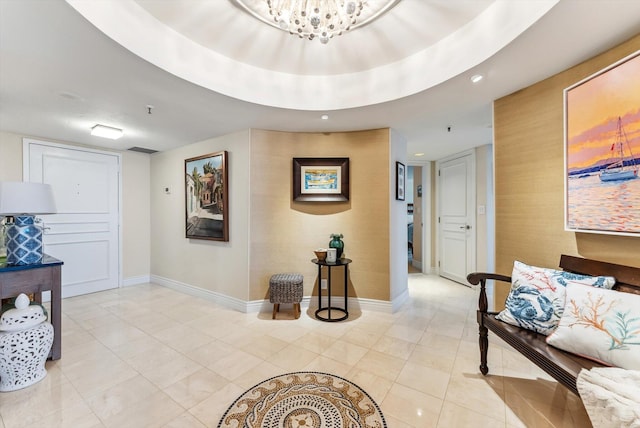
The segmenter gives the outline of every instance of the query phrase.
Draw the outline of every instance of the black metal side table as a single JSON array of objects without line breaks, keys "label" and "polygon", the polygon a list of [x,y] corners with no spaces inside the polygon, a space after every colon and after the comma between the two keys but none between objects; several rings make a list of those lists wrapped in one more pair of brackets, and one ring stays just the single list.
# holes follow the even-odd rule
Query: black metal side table
[{"label": "black metal side table", "polygon": [[[322,271],[323,266],[327,267],[327,293],[328,299],[327,306],[322,307],[322,289],[319,285],[318,296],[318,308],[315,312],[315,317],[321,321],[334,322],[345,320],[349,317],[347,304],[348,302],[348,264],[352,262],[352,259],[343,258],[332,263],[324,261],[319,261],[318,258],[310,260],[318,266],[318,279],[321,285]],[[331,268],[340,266],[344,267],[344,308],[335,307],[331,305]],[[344,315],[340,316],[342,317],[332,318],[332,311],[337,311]],[[327,311],[327,317],[319,314],[323,311]]]}]

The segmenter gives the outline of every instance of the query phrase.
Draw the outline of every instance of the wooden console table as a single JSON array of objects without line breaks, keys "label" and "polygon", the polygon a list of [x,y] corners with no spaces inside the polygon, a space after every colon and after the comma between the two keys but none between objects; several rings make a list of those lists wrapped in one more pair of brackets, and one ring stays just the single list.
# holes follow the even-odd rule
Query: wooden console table
[{"label": "wooden console table", "polygon": [[50,356],[53,361],[61,358],[61,268],[63,262],[45,254],[42,263],[29,265],[7,265],[6,261],[0,262],[0,299],[16,297],[21,293],[34,294],[36,302],[42,303],[42,292],[51,290],[51,306],[49,316],[50,321],[54,329],[54,340]]}]

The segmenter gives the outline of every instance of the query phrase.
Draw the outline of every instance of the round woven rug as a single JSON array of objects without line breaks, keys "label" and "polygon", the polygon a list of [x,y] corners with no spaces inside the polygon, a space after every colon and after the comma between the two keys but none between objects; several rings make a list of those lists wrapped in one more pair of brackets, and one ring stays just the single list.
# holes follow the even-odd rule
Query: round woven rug
[{"label": "round woven rug", "polygon": [[386,428],[387,426],[382,413],[373,399],[358,386],[347,380],[334,375],[317,372],[293,372],[268,379],[251,388],[240,396],[227,410],[218,424],[218,428],[377,428]]}]

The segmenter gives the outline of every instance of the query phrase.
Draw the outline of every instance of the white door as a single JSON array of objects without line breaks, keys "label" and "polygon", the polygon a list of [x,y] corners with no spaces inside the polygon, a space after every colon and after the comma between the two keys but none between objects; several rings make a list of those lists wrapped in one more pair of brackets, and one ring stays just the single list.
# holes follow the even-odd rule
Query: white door
[{"label": "white door", "polygon": [[438,176],[439,261],[439,272],[441,276],[469,286],[466,279],[467,274],[475,270],[475,191],[474,182],[475,160],[473,152],[467,152],[457,157],[450,158],[439,163]]},{"label": "white door", "polygon": [[44,219],[44,245],[46,253],[64,262],[62,273],[62,298],[115,288],[119,286],[119,178],[120,155],[112,153],[25,139],[23,143],[24,149],[24,181],[48,183],[52,186],[57,210],[56,214],[40,216]]}]

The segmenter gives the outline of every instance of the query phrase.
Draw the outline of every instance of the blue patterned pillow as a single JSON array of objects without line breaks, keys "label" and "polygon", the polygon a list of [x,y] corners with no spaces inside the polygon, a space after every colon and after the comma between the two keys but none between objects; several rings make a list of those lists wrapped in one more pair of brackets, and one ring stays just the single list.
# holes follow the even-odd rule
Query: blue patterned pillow
[{"label": "blue patterned pillow", "polygon": [[608,289],[612,288],[615,283],[615,278],[602,276],[595,277],[571,273],[559,270],[530,266],[515,260],[512,275],[512,286],[505,303],[505,309],[495,317],[502,321],[543,334],[548,335],[555,330],[563,313],[565,304],[565,289],[568,284],[579,284]]}]

